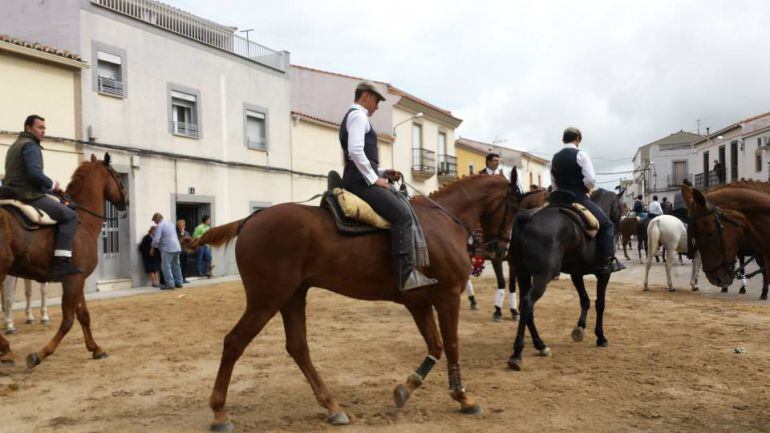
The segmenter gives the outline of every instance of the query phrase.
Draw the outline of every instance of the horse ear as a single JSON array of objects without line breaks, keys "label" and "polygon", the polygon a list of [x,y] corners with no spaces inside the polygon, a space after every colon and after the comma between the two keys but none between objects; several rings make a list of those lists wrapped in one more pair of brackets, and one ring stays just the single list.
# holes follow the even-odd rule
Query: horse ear
[{"label": "horse ear", "polygon": [[516,167],[515,166],[511,168],[510,182],[511,184],[516,185],[518,184],[518,175]]},{"label": "horse ear", "polygon": [[93,163],[97,162],[97,159],[95,155],[93,154],[92,153],[90,161],[91,160],[92,164]]},{"label": "horse ear", "polygon": [[110,154],[109,153],[105,153],[104,160],[104,165],[106,166],[110,166],[111,158]]},{"label": "horse ear", "polygon": [[707,208],[706,198],[705,197],[702,192],[696,189],[692,189],[693,195],[693,200],[696,204],[698,206],[703,208]]}]

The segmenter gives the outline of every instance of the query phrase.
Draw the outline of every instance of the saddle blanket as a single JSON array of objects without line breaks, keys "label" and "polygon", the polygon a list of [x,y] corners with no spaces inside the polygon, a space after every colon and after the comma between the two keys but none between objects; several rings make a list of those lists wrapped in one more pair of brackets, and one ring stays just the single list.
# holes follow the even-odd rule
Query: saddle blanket
[{"label": "saddle blanket", "polygon": [[0,207],[11,206],[19,210],[19,211],[31,224],[42,226],[49,226],[56,225],[57,221],[53,219],[45,212],[33,206],[14,199],[2,199],[0,202]]},{"label": "saddle blanket", "polygon": [[387,229],[391,226],[387,221],[374,211],[369,204],[357,196],[342,188],[334,188],[333,192],[345,216],[351,219],[382,229]]}]

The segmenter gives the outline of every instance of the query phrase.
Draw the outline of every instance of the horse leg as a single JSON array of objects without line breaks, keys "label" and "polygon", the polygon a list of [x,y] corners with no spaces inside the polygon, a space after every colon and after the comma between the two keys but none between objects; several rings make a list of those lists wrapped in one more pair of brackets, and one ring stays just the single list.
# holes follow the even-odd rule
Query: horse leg
[{"label": "horse leg", "polygon": [[467,394],[462,384],[459,360],[459,349],[458,332],[459,310],[460,307],[459,296],[451,296],[442,300],[442,302],[436,305],[441,333],[442,338],[447,359],[449,387],[451,397],[461,405],[461,412],[467,414],[479,414],[482,410],[480,405],[474,401],[474,399]]},{"label": "horse leg", "polygon": [[84,282],[82,279],[77,280],[70,278],[62,283],[63,288],[62,301],[62,320],[56,334],[54,336],[40,352],[27,354],[27,367],[32,368],[38,365],[49,356],[53,354],[64,337],[70,330],[74,322],[76,306],[78,301],[78,295],[77,291],[82,289]]},{"label": "horse leg", "polygon": [[596,321],[595,332],[597,339],[597,346],[602,347],[608,347],[608,342],[603,333],[603,317],[605,306],[605,301],[606,291],[610,277],[610,275],[605,275],[597,277],[597,297],[595,302],[596,316]]},{"label": "horse leg", "polygon": [[625,256],[626,260],[630,260],[630,257],[628,256],[627,249],[627,243],[629,248],[631,247],[630,241],[630,237],[626,239],[625,235],[622,240],[622,244],[624,256]]},{"label": "horse leg", "polygon": [[517,308],[516,278],[516,274],[515,269],[509,261],[509,304],[511,316],[511,321],[517,321],[519,318],[519,312]]},{"label": "horse leg", "polygon": [[278,310],[270,309],[259,310],[247,304],[247,308],[234,328],[224,337],[224,346],[220,365],[209,402],[210,407],[214,413],[214,419],[211,425],[211,431],[233,431],[233,426],[225,409],[224,410],[229,385],[234,365],[237,360],[242,354],[246,347],[275,314]]},{"label": "horse leg", "polygon": [[471,282],[470,278],[466,281],[465,294],[467,295],[470,305],[470,310],[478,310],[478,304],[476,300],[475,293],[472,282]]},{"label": "horse leg", "polygon": [[665,249],[664,247],[664,262],[669,292],[673,292],[676,290],[674,289],[671,274],[671,269],[674,257],[674,254],[671,248]]},{"label": "horse leg", "polygon": [[95,341],[93,337],[90,325],[90,314],[87,307],[83,290],[81,288],[78,298],[76,309],[76,315],[82,329],[87,350],[92,353],[93,359],[99,359],[106,358],[108,355]]},{"label": "horse leg", "polygon": [[581,311],[577,325],[571,334],[573,341],[578,342],[582,341],[585,333],[587,313],[590,308],[590,300],[585,287],[583,276],[579,274],[571,274],[572,281],[579,295]]},{"label": "horse leg", "polygon": [[534,305],[544,293],[545,284],[543,286],[543,290],[535,290],[532,294],[532,308],[527,325],[529,331],[532,338],[535,349],[538,350],[538,356],[548,357],[551,353],[550,350],[540,337],[535,325],[534,312]]},{"label": "horse leg", "polygon": [[403,407],[414,390],[422,385],[427,375],[441,356],[443,347],[435,321],[432,305],[426,304],[407,304],[406,306],[412,315],[415,322],[420,332],[424,339],[428,349],[428,354],[416,371],[409,375],[405,383],[397,385],[393,392],[395,405],[399,408]]},{"label": "horse leg", "polygon": [[762,273],[763,279],[763,285],[760,300],[768,300],[768,271],[765,267],[765,263],[770,263],[770,260],[766,257],[761,255],[757,255],[757,265],[762,269],[763,269]]},{"label": "horse leg", "polygon": [[530,313],[531,295],[531,285],[532,287],[531,277],[528,270],[517,269],[517,278],[519,282],[520,298],[520,314],[518,326],[513,348],[513,353],[509,358],[507,362],[509,368],[517,371],[521,370],[521,360],[524,347],[524,339],[527,321]]},{"label": "horse leg", "polygon": [[34,316],[32,312],[31,302],[32,294],[32,281],[24,278],[24,288],[26,304],[25,303],[25,308],[26,324],[34,324],[35,320]]},{"label": "horse leg", "polygon": [[693,257],[692,264],[692,271],[690,283],[691,283],[691,291],[698,291],[698,276],[700,271],[701,265],[701,261],[699,253],[696,252]]},{"label": "horse leg", "polygon": [[499,322],[503,321],[502,308],[504,300],[506,284],[502,267],[502,261],[498,260],[491,260],[497,283],[497,287],[495,301],[493,317],[493,321]]},{"label": "horse leg", "polygon": [[48,315],[47,304],[47,296],[48,282],[43,282],[45,283],[41,283],[40,289],[41,293],[41,298],[40,303],[41,301],[40,309],[41,319],[41,323],[45,325],[50,325],[50,319]]},{"label": "horse leg", "polygon": [[652,258],[650,254],[648,252],[648,257],[646,262],[645,265],[645,276],[644,280],[643,291],[649,291],[648,281],[650,269],[652,264]]},{"label": "horse leg", "polygon": [[306,315],[305,311],[307,288],[302,288],[296,292],[291,300],[280,310],[283,319],[286,338],[286,350],[297,364],[308,381],[314,393],[319,404],[328,411],[327,421],[334,425],[344,425],[349,424],[349,418],[334,399],[312,363],[309,353],[306,335]]},{"label": "horse leg", "polygon": [[5,334],[8,335],[15,333],[16,329],[13,320],[13,306],[16,282],[18,278],[11,276],[6,276],[3,282],[2,299],[2,303],[4,318],[4,322]]}]

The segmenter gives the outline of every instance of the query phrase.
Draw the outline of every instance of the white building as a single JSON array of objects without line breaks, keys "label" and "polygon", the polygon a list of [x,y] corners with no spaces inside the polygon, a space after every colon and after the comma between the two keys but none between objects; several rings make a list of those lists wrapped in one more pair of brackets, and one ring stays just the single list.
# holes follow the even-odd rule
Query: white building
[{"label": "white building", "polygon": [[694,185],[701,189],[707,189],[721,182],[714,170],[714,161],[719,161],[724,171],[724,182],[728,183],[742,178],[767,181],[770,174],[767,167],[768,157],[768,143],[766,139],[770,125],[770,112],[741,120],[727,126],[694,142],[696,166],[694,180]]},{"label": "white building", "polygon": [[[168,219],[183,218],[191,231],[204,214],[211,215],[214,226],[241,218],[257,208],[292,199],[292,182],[305,178],[321,178],[317,174],[301,175],[291,171],[289,53],[275,51],[238,36],[235,28],[224,26],[153,0],[64,0],[50,1],[4,0],[0,28],[18,36],[77,52],[93,66],[78,84],[83,113],[79,123],[83,158],[109,150],[131,198],[128,218],[104,229],[99,267],[88,281],[88,290],[141,285],[146,282],[136,247],[149,228],[153,212],[160,212]],[[234,262],[215,252],[215,275],[236,273]]]},{"label": "white building", "polygon": [[693,182],[692,171],[695,165],[695,156],[692,143],[702,138],[700,135],[684,131],[680,131],[642,146],[638,148],[633,158],[634,172],[633,182],[627,185],[626,195],[633,197],[642,194],[645,202],[650,202],[655,194],[661,201],[665,196],[670,202],[685,178]]}]

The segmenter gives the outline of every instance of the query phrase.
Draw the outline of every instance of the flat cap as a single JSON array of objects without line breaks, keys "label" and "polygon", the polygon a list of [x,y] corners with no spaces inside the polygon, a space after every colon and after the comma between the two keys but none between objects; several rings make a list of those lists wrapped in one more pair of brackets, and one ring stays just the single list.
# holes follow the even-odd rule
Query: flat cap
[{"label": "flat cap", "polygon": [[373,94],[378,97],[380,101],[385,101],[385,98],[376,87],[372,81],[366,80],[362,80],[364,81],[359,82],[355,90],[361,90],[369,92]]}]

